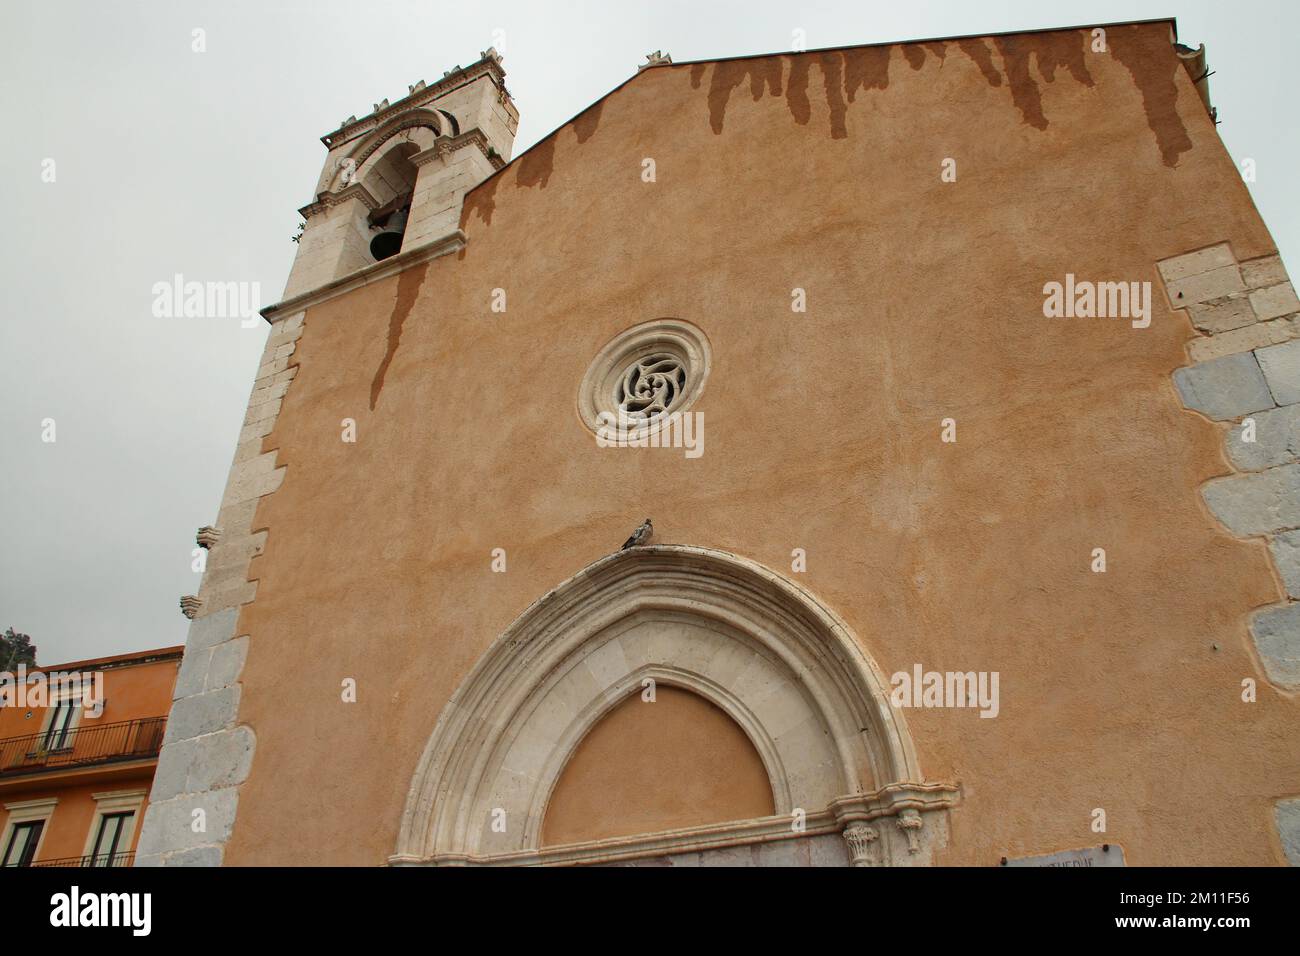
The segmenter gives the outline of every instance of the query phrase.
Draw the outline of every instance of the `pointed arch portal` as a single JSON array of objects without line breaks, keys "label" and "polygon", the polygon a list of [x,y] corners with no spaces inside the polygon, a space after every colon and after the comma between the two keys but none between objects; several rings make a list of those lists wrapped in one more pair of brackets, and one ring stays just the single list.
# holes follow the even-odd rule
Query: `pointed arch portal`
[{"label": "pointed arch portal", "polygon": [[[795,840],[821,838],[813,859],[858,865],[925,863],[946,839],[946,812],[957,800],[956,786],[924,782],[902,714],[889,704],[889,685],[841,620],[801,587],[767,569],[729,553],[694,547],[665,545],[627,549],[592,564],[536,601],[493,643],[445,707],[430,737],[410,787],[394,864],[516,864],[605,862],[698,853],[727,862],[774,859]],[[548,801],[567,762],[589,730],[648,679],[698,694],[725,712],[744,730],[763,761],[772,790],[775,816],[543,849],[540,832]]]}]

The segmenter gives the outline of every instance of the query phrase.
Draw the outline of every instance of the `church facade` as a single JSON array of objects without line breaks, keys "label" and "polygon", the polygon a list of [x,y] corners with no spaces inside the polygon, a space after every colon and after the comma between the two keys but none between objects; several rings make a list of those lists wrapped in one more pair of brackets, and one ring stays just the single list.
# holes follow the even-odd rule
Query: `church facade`
[{"label": "church facade", "polygon": [[655,54],[628,81],[516,157],[517,113],[495,51],[332,131],[283,301],[263,311],[271,327],[222,502],[198,542],[211,550],[200,591],[181,602],[192,624],[136,858],[137,865],[1274,865],[1300,862],[1300,323],[1300,306],[1236,163],[1216,134],[1203,51],[1181,46],[1171,20],[680,63]]}]

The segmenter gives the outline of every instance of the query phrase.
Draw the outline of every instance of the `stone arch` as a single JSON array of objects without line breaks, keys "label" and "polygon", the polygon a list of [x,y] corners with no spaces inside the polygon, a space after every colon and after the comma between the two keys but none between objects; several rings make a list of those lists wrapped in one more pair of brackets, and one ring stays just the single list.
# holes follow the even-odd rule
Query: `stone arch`
[{"label": "stone arch", "polygon": [[[408,112],[383,125],[361,140],[346,158],[354,171],[351,175],[353,181],[364,182],[374,169],[392,149],[402,143],[413,144],[418,152],[432,147],[439,136],[447,135],[450,131],[450,125],[441,110],[420,109]],[[331,190],[337,191],[347,185],[342,180],[344,166],[341,162],[330,185]]]},{"label": "stone arch", "polygon": [[[571,862],[672,852],[677,847],[707,848],[788,838],[791,811],[804,810],[811,833],[838,833],[849,825],[894,816],[912,853],[919,852],[920,810],[945,809],[954,803],[956,787],[925,783],[902,714],[888,703],[888,683],[840,619],[805,590],[767,569],[729,553],[687,546],[653,546],[623,550],[589,566],[536,601],[494,642],[443,709],[411,782],[394,863]],[[694,692],[722,709],[743,729],[761,756],[771,782],[777,816],[622,840],[619,847],[538,849],[546,804],[569,757],[593,726],[647,677]],[[494,811],[505,811],[504,833],[491,827]]]}]

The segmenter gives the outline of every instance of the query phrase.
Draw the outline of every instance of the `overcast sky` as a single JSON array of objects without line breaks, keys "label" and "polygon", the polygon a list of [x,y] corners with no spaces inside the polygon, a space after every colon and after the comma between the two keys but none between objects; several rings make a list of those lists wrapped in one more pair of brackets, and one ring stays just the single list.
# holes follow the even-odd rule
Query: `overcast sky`
[{"label": "overcast sky", "polygon": [[[228,2],[7,0],[0,40],[0,102],[8,129],[0,163],[7,222],[0,266],[0,346],[5,388],[0,417],[0,623],[31,634],[43,665],[182,643],[187,629],[177,598],[199,588],[190,564],[196,527],[214,521],[267,327],[242,328],[239,320],[154,317],[152,286],[181,273],[187,280],[260,282],[263,306],[278,301],[296,247],[290,242],[325,156],[319,137],[384,97],[396,102],[418,78],[431,81],[496,44],[521,116],[516,155],[626,79],[650,51],[661,49],[680,61],[786,50],[801,28],[810,48],[1177,16],[1181,41],[1207,46],[1221,135],[1234,159],[1254,158],[1259,178],[1250,188],[1288,266],[1300,263],[1300,197],[1293,178],[1300,152],[1292,46],[1300,30],[1300,4],[1285,2],[903,2],[522,2],[518,3],[238,0]],[[193,30],[205,30],[206,51],[193,51]],[[55,420],[54,442],[42,441],[45,419]]]}]

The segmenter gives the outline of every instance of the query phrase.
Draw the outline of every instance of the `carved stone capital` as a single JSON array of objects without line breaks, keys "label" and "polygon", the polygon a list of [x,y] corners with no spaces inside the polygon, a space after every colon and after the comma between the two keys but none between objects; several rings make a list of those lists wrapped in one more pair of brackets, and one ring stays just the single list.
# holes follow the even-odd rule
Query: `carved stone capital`
[{"label": "carved stone capital", "polygon": [[879,840],[879,834],[873,826],[863,823],[855,823],[845,828],[842,834],[848,847],[852,867],[869,867],[878,865],[877,852],[877,844]]},{"label": "carved stone capital", "polygon": [[218,542],[222,533],[221,529],[213,526],[204,526],[199,528],[196,534],[196,542],[201,548],[209,549]]},{"label": "carved stone capital", "polygon": [[909,853],[915,854],[920,852],[919,836],[923,823],[920,813],[915,809],[904,809],[898,814],[897,825],[907,838],[909,846]]},{"label": "carved stone capital", "polygon": [[192,620],[201,608],[203,603],[201,599],[194,595],[185,595],[180,598],[179,605],[182,612],[187,618]]}]

